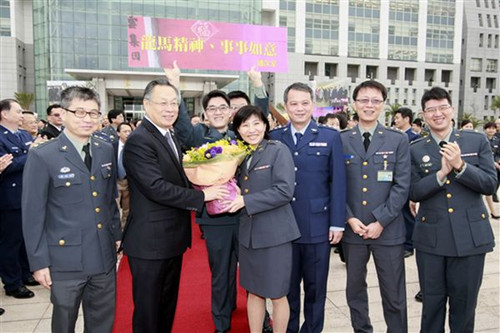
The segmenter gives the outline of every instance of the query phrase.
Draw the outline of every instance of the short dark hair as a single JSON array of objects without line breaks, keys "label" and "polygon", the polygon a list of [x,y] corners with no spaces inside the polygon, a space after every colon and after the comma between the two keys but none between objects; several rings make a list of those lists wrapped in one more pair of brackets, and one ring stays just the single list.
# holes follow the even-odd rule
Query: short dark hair
[{"label": "short dark hair", "polygon": [[247,104],[250,105],[251,103],[249,96],[244,92],[240,90],[234,90],[236,91],[232,91],[229,93],[227,95],[229,99],[230,100],[238,98],[242,98],[246,100]]},{"label": "short dark hair", "polygon": [[261,108],[257,106],[248,105],[239,109],[235,115],[233,119],[233,127],[237,135],[238,139],[242,139],[240,134],[238,130],[242,123],[247,120],[253,115],[256,115],[259,119],[263,121],[266,127],[264,135],[264,139],[269,139],[270,124],[267,118]]},{"label": "short dark hair", "polygon": [[471,120],[467,119],[463,119],[460,123],[460,128],[462,128],[466,125],[468,124],[472,124]]},{"label": "short dark hair", "polygon": [[284,96],[283,99],[285,104],[287,103],[288,99],[288,94],[290,90],[294,90],[306,92],[310,94],[311,100],[315,99],[314,98],[314,94],[312,88],[308,85],[301,82],[295,82],[286,88],[284,92]]},{"label": "short dark hair", "polygon": [[496,130],[496,124],[493,122],[488,122],[483,125],[483,129],[485,130],[489,128],[495,128]]},{"label": "short dark hair", "polygon": [[27,110],[23,111],[22,110],[22,114],[30,114],[35,116],[35,113],[31,111]]},{"label": "short dark hair", "polygon": [[212,98],[220,97],[224,99],[229,107],[230,103],[230,101],[227,94],[223,91],[219,90],[214,90],[212,91],[211,91],[203,97],[202,102],[203,109],[206,110],[207,107],[209,102]]},{"label": "short dark hair", "polygon": [[421,104],[422,110],[425,110],[425,105],[427,101],[432,100],[439,100],[446,99],[450,105],[451,106],[452,104],[451,97],[449,93],[445,89],[438,87],[433,87],[433,88],[429,90],[425,90],[421,100]]},{"label": "short dark hair", "polygon": [[125,126],[129,126],[132,130],[132,125],[130,123],[126,122],[124,122],[120,123],[117,127],[117,132],[120,132],[122,127]]},{"label": "short dark hair", "polygon": [[322,125],[326,124],[327,121],[326,116],[319,116],[318,119],[318,123],[320,124],[324,124]]},{"label": "short dark hair", "polygon": [[339,113],[334,114],[335,118],[339,120],[339,126],[341,130],[347,128],[347,115],[343,112],[337,112]]},{"label": "short dark hair", "polygon": [[0,101],[0,120],[2,119],[1,114],[2,111],[8,111],[11,109],[11,105],[13,102],[18,103],[18,101],[14,99],[4,99]]},{"label": "short dark hair", "polygon": [[70,107],[71,102],[75,99],[79,99],[85,101],[91,100],[97,103],[99,110],[101,105],[99,94],[94,90],[86,87],[76,86],[72,86],[65,89],[61,92],[61,107],[66,109]]},{"label": "short dark hair", "polygon": [[356,113],[355,113],[352,118],[353,121],[355,121],[359,122],[359,115]]},{"label": "short dark hair", "polygon": [[377,90],[381,92],[384,102],[387,98],[387,90],[385,86],[381,83],[377,81],[373,80],[368,80],[361,83],[357,86],[355,88],[352,95],[353,100],[355,101],[360,90],[366,88],[372,88]]},{"label": "short dark hair", "polygon": [[[168,86],[172,88],[175,92],[178,97],[179,94],[178,89],[165,78],[158,78],[149,82],[146,87],[143,94],[143,99],[145,99],[149,100],[153,91],[154,87],[159,86]],[[180,103],[180,99],[178,102]]]},{"label": "short dark hair", "polygon": [[394,115],[399,114],[397,113],[401,114],[401,117],[404,118],[409,118],[409,123],[412,124],[413,120],[413,112],[410,108],[404,107],[400,107],[395,111]]},{"label": "short dark hair", "polygon": [[113,119],[115,119],[121,114],[125,117],[124,112],[123,110],[111,109],[113,110],[109,110],[107,114],[107,117],[110,123],[112,123]]},{"label": "short dark hair", "polygon": [[56,108],[61,108],[63,107],[59,104],[53,104],[49,106],[46,111],[47,116],[50,116],[52,114],[52,110]]},{"label": "short dark hair", "polygon": [[423,122],[422,119],[418,118],[414,119],[412,123],[417,125],[417,126],[421,127],[423,126]]}]

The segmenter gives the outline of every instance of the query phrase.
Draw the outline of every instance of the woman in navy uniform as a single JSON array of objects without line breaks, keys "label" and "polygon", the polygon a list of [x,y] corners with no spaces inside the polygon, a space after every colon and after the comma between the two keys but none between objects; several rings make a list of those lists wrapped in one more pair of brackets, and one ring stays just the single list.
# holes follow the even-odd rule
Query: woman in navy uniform
[{"label": "woman in navy uniform", "polygon": [[301,237],[290,204],[294,191],[295,174],[292,156],[286,146],[276,141],[268,141],[269,123],[261,109],[253,106],[245,106],[238,111],[233,120],[233,125],[239,137],[252,147],[254,153],[242,164],[238,180],[243,193],[228,205],[230,213],[243,208],[240,217],[239,239],[240,267],[240,284],[249,292],[247,308],[251,332],[261,332],[265,311],[265,298],[270,298],[273,303],[273,329],[278,332],[285,332],[289,317],[289,306],[286,296],[289,290],[292,266],[292,241]]}]

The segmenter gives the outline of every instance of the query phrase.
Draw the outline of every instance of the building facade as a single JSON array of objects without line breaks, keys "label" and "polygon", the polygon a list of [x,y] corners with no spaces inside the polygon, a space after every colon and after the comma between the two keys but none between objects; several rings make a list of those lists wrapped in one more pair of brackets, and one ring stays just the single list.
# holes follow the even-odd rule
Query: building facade
[{"label": "building facade", "polygon": [[500,74],[498,67],[500,56],[500,25],[500,0],[473,0],[464,2],[464,11],[460,85],[459,118],[465,114],[471,115],[479,120],[486,121],[500,116],[497,111],[491,109],[492,99],[500,94],[499,84]]}]

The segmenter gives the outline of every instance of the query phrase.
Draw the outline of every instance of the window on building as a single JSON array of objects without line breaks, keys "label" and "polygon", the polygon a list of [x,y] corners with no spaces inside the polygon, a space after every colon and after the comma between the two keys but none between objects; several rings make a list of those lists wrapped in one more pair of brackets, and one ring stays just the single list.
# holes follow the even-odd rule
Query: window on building
[{"label": "window on building", "polygon": [[487,47],[490,48],[492,47],[492,34],[488,34],[487,43]]},{"label": "window on building", "polygon": [[486,89],[488,89],[490,93],[491,93],[493,89],[496,89],[496,79],[494,78],[486,78]]},{"label": "window on building", "polygon": [[426,69],[424,78],[431,86],[434,81],[435,71],[434,69],[433,69]]},{"label": "window on building", "polygon": [[347,68],[348,73],[348,77],[350,77],[352,83],[355,83],[357,78],[359,77],[359,65],[348,65]]},{"label": "window on building", "polygon": [[482,13],[481,15],[479,12],[478,16],[478,20],[480,28],[481,27],[483,27]]},{"label": "window on building", "polygon": [[491,5],[494,10],[496,7],[495,1],[498,1],[496,0],[491,0]]},{"label": "window on building", "polygon": [[328,78],[333,78],[337,76],[337,64],[333,63],[325,63],[325,76],[330,77]]},{"label": "window on building", "polygon": [[476,0],[476,6],[479,7],[480,7],[480,0]]},{"label": "window on building", "polygon": [[317,76],[318,74],[318,63],[316,62],[305,62],[304,65],[304,75],[308,75],[311,79],[311,76]]},{"label": "window on building", "polygon": [[387,70],[387,79],[390,80],[391,80],[391,84],[395,84],[395,81],[398,80],[399,80],[399,68],[397,67],[388,67]]},{"label": "window on building", "polygon": [[487,26],[490,28],[492,27],[491,20],[491,15],[487,14],[486,17],[487,22]]},{"label": "window on building", "polygon": [[484,39],[484,35],[485,34],[481,33],[479,35],[479,47],[483,47]]},{"label": "window on building", "polygon": [[489,0],[484,0],[484,2],[485,8],[489,8]]},{"label": "window on building", "polygon": [[10,15],[10,2],[8,1],[0,1],[0,36],[7,36],[7,37],[11,36],[11,31],[10,26],[11,22]]},{"label": "window on building", "polygon": [[446,87],[448,86],[448,85],[451,81],[452,75],[452,71],[450,70],[442,70],[441,75],[441,81],[444,82]]},{"label": "window on building", "polygon": [[470,63],[470,70],[473,71],[482,71],[482,59],[480,58],[471,58]]},{"label": "window on building", "polygon": [[488,110],[490,107],[489,101],[489,97],[490,96],[486,95],[484,97],[484,110]]},{"label": "window on building", "polygon": [[493,16],[494,26],[495,28],[499,28],[498,17],[499,16],[495,15]]},{"label": "window on building", "polygon": [[495,39],[494,46],[495,48],[499,48],[499,35],[495,35]]},{"label": "window on building", "polygon": [[474,89],[474,92],[476,92],[479,87],[480,89],[480,77],[471,77],[470,85],[471,86],[469,87]]},{"label": "window on building", "polygon": [[415,75],[416,69],[414,68],[405,68],[405,80],[409,82],[410,86],[415,79]]},{"label": "window on building", "polygon": [[369,79],[377,79],[378,77],[378,66],[372,66],[368,65],[367,67],[366,65],[366,77]]},{"label": "window on building", "polygon": [[496,59],[486,59],[486,72],[492,72],[496,73],[498,70],[498,60]]}]

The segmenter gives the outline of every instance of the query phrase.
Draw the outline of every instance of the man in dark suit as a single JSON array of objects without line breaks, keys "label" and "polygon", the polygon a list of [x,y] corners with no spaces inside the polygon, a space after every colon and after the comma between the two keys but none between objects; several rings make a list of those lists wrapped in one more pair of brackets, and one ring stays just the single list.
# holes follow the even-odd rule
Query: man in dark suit
[{"label": "man in dark suit", "polygon": [[124,114],[124,110],[119,110],[113,109],[108,112],[107,117],[110,124],[104,128],[102,129],[102,133],[107,134],[105,135],[109,138],[109,142],[113,143],[118,141],[119,139],[117,131],[117,126],[125,121]]},{"label": "man in dark suit", "polygon": [[34,296],[33,292],[24,285],[37,285],[32,276],[30,271],[22,233],[22,214],[21,209],[22,177],[28,153],[33,140],[29,133],[18,128],[23,118],[22,109],[18,102],[12,99],[0,100],[0,156],[9,155],[13,157],[10,164],[0,173],[0,275],[7,295],[17,298],[30,298]]},{"label": "man in dark suit", "polygon": [[435,87],[424,93],[421,103],[425,121],[430,130],[429,136],[413,143],[411,149],[412,176],[410,194],[410,199],[420,203],[413,236],[420,286],[423,296],[421,332],[444,332],[447,301],[449,306],[449,327],[452,332],[473,332],[478,293],[481,285],[486,253],[492,251],[495,244],[493,234],[488,217],[488,213],[481,195],[491,195],[496,189],[496,174],[490,146],[484,134],[472,131],[458,131],[452,128],[453,109],[449,93],[441,88]]},{"label": "man in dark suit", "polygon": [[45,138],[50,140],[56,137],[61,133],[63,124],[62,115],[64,111],[61,106],[62,105],[56,104],[51,104],[47,109],[47,117],[48,123],[43,130],[40,131],[40,135]]},{"label": "man in dark suit", "polygon": [[351,322],[354,332],[373,332],[369,314],[366,278],[368,260],[373,256],[379,282],[382,303],[387,332],[400,333],[407,332],[407,319],[404,256],[405,228],[401,210],[407,201],[410,182],[410,162],[408,138],[402,131],[386,128],[377,122],[384,108],[388,92],[382,84],[371,79],[358,85],[353,92],[354,107],[359,117],[359,122],[357,126],[341,133],[347,173],[347,227],[342,241],[347,271],[346,299],[350,309]]},{"label": "man in dark suit", "polygon": [[284,93],[285,106],[291,122],[288,126],[275,129],[270,134],[271,139],[282,141],[290,150],[294,159],[296,180],[295,190],[291,205],[302,237],[293,242],[293,256],[291,284],[288,299],[290,307],[290,317],[287,332],[299,332],[301,282],[304,284],[304,322],[300,330],[302,332],[321,332],[323,327],[330,254],[330,243],[335,244],[341,240],[345,224],[346,185],[345,169],[340,136],[336,130],[325,126],[318,126],[311,118],[314,107],[312,88],[302,83],[294,83],[287,88]]},{"label": "man in dark suit", "polygon": [[[394,117],[394,123],[396,128],[402,131],[407,134],[410,143],[420,138],[421,136],[413,130],[412,124],[413,120],[413,113],[411,109],[406,107],[401,107],[396,110]],[[412,236],[415,223],[415,218],[411,210],[415,211],[415,203],[408,200],[403,209],[403,215],[405,222],[406,233],[405,248],[405,257],[409,257],[413,255],[414,250],[412,240]]]},{"label": "man in dark suit", "polygon": [[134,303],[133,328],[134,332],[171,332],[175,313],[183,254],[191,244],[191,211],[201,210],[204,202],[222,198],[229,193],[220,186],[205,189],[203,192],[191,189],[187,178],[182,167],[181,149],[172,133],[173,125],[178,116],[179,98],[177,89],[165,79],[158,79],[150,82],[145,88],[143,105],[145,110],[145,117],[141,124],[129,137],[124,149],[124,163],[131,195],[131,209],[129,219],[124,232],[123,247],[129,259],[132,274]]},{"label": "man in dark suit", "polygon": [[98,94],[89,88],[74,86],[66,89],[61,93],[62,113],[65,129],[57,138],[34,147],[30,151],[23,176],[23,229],[30,266],[34,272],[35,279],[50,291],[50,298],[53,305],[52,332],[74,332],[80,304],[83,308],[85,330],[91,332],[110,332],[113,326],[115,311],[117,249],[121,239],[121,231],[119,223],[119,213],[116,203],[116,166],[111,145],[92,136],[99,123],[100,113],[100,102]]}]

